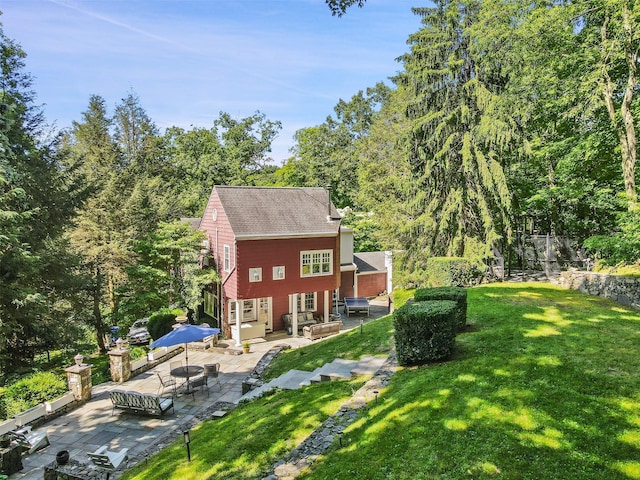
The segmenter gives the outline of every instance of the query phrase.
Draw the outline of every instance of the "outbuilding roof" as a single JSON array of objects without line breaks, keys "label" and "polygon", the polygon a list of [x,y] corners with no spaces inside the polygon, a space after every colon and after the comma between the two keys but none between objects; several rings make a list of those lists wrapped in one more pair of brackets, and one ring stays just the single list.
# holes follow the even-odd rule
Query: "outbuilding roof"
[{"label": "outbuilding roof", "polygon": [[340,216],[329,199],[328,191],[320,187],[261,187],[215,186],[214,190],[217,194],[236,238],[286,237],[311,236],[331,236],[339,234]]},{"label": "outbuilding roof", "polygon": [[382,272],[387,270],[385,263],[385,251],[380,251],[378,252],[362,252],[354,253],[354,263],[356,264],[358,273],[375,272]]}]

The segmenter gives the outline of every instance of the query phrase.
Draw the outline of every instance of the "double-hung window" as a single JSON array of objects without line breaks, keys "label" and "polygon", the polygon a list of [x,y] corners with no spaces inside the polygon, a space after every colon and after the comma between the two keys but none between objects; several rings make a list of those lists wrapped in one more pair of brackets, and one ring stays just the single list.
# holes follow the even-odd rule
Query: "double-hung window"
[{"label": "double-hung window", "polygon": [[332,275],[333,271],[333,250],[315,250],[313,251],[301,251],[301,277],[321,276]]},{"label": "double-hung window", "polygon": [[226,244],[225,244],[223,248],[224,253],[223,264],[224,271],[228,272],[231,271],[231,259],[230,246]]}]

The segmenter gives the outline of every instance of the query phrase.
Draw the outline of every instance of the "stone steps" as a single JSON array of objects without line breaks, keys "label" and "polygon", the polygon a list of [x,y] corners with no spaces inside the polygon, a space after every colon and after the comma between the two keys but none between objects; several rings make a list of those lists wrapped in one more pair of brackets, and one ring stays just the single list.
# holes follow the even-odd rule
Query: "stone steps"
[{"label": "stone steps", "polygon": [[237,402],[247,401],[254,399],[271,390],[278,388],[293,390],[319,382],[336,380],[341,379],[349,379],[357,375],[373,375],[382,365],[387,360],[383,357],[364,356],[359,361],[340,359],[336,359],[311,372],[293,369],[277,378],[246,393]]}]

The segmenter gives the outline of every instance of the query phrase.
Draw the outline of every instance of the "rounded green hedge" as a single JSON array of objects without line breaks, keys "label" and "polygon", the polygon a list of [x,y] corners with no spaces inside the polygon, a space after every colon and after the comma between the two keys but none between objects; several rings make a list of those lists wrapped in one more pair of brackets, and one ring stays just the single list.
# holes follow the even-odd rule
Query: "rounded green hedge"
[{"label": "rounded green hedge", "polygon": [[179,309],[164,309],[151,315],[147,324],[147,329],[152,339],[156,340],[171,331],[173,326],[176,322],[177,316],[183,311]]},{"label": "rounded green hedge", "polygon": [[465,288],[459,287],[436,287],[434,288],[421,288],[416,290],[414,294],[414,300],[417,302],[439,300],[446,300],[455,301],[457,305],[456,310],[456,321],[458,332],[464,329],[466,325],[467,315],[467,292]]},{"label": "rounded green hedge", "polygon": [[421,364],[431,361],[443,359],[452,353],[457,328],[456,317],[456,302],[445,300],[441,301],[414,302],[405,304],[394,312],[393,319],[397,359],[400,365],[408,365]]}]

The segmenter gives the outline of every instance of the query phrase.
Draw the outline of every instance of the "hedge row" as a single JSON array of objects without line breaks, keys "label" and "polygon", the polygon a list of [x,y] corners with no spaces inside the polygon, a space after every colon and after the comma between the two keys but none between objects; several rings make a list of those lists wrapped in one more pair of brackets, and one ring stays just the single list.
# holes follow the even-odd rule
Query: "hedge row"
[{"label": "hedge row", "polygon": [[429,285],[433,287],[454,286],[461,287],[475,285],[480,281],[483,272],[477,263],[464,258],[454,257],[432,257],[427,260],[425,269],[428,279]]},{"label": "hedge row", "polygon": [[456,323],[458,331],[462,331],[466,327],[467,309],[467,293],[466,289],[458,287],[437,287],[435,288],[425,288],[417,289],[414,294],[414,300],[418,302],[438,300],[448,300],[456,302]]},{"label": "hedge row", "polygon": [[11,417],[43,402],[54,399],[69,391],[65,377],[51,372],[38,372],[30,375],[12,384],[4,389],[0,398],[0,420]]},{"label": "hedge row", "polygon": [[400,365],[422,364],[431,361],[443,359],[451,354],[455,339],[457,328],[457,303],[449,300],[440,300],[436,301],[416,302],[407,303],[394,312],[393,320],[395,331],[396,355]]}]

